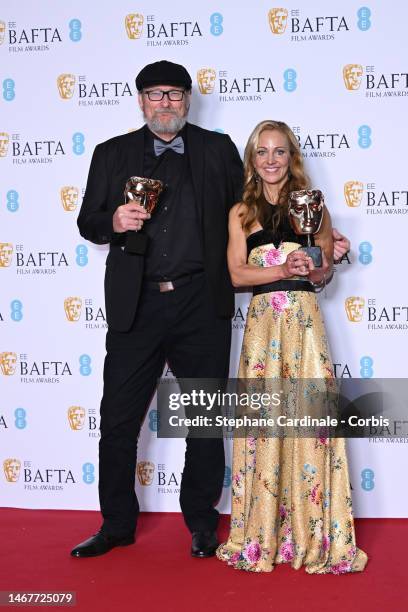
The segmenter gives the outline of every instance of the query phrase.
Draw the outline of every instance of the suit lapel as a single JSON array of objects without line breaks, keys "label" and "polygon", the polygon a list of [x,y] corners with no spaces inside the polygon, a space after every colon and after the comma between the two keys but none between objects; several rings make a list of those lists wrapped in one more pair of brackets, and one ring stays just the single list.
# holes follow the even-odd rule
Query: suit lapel
[{"label": "suit lapel", "polygon": [[143,176],[144,152],[144,139],[145,131],[143,126],[142,128],[130,134],[130,136],[127,149],[125,154],[126,158],[127,178],[134,176]]},{"label": "suit lapel", "polygon": [[186,135],[188,155],[190,165],[195,197],[195,201],[200,222],[202,224],[203,206],[204,167],[204,136],[202,132],[194,129],[191,125],[187,124],[186,129]]}]

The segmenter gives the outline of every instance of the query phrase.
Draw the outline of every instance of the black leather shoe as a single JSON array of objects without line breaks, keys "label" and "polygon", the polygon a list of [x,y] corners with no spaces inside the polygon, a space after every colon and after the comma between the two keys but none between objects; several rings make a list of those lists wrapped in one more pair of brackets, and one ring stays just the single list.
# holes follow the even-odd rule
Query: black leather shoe
[{"label": "black leather shoe", "polygon": [[135,543],[135,538],[133,533],[119,538],[105,535],[101,532],[99,532],[90,538],[81,543],[71,550],[71,556],[83,558],[84,557],[92,557],[102,555],[108,552],[113,548],[117,546],[125,546]]},{"label": "black leather shoe", "polygon": [[216,532],[211,531],[207,531],[203,532],[192,532],[192,541],[191,556],[199,558],[205,558],[214,556],[216,550],[218,546],[218,541],[217,537]]}]

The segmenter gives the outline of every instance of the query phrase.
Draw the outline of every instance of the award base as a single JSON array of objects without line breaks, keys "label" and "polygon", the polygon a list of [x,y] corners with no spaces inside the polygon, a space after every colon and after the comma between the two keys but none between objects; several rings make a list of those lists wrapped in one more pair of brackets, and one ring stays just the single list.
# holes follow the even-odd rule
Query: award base
[{"label": "award base", "polygon": [[140,255],[144,255],[146,251],[148,243],[148,236],[142,232],[134,231],[128,231],[126,236],[125,251],[127,253]]},{"label": "award base", "polygon": [[304,251],[313,261],[315,267],[318,268],[322,267],[322,251],[320,246],[312,246],[308,247],[301,247],[300,250]]}]

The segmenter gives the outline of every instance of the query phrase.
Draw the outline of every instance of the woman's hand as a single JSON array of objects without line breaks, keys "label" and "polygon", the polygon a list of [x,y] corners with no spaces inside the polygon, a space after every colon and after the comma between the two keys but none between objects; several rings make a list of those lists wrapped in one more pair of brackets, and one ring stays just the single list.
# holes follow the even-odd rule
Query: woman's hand
[{"label": "woman's hand", "polygon": [[312,260],[304,251],[300,250],[295,250],[288,254],[285,263],[281,264],[282,273],[284,278],[290,278],[294,276],[308,276],[315,268]]}]

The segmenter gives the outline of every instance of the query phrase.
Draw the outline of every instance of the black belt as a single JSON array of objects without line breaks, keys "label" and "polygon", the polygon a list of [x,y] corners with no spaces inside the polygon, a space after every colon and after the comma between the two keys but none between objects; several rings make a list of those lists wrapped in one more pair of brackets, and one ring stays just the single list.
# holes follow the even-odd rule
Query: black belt
[{"label": "black belt", "polygon": [[314,292],[314,287],[309,281],[301,280],[284,280],[280,281],[276,281],[268,284],[258,285],[253,287],[253,295],[278,291],[301,291]]},{"label": "black belt", "polygon": [[179,287],[183,286],[204,275],[203,271],[193,273],[184,275],[175,279],[171,280],[154,281],[144,280],[143,284],[144,288],[156,290],[162,292],[167,292],[172,291]]}]

